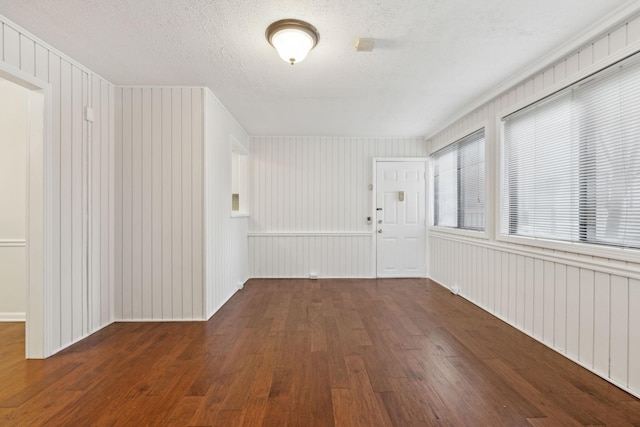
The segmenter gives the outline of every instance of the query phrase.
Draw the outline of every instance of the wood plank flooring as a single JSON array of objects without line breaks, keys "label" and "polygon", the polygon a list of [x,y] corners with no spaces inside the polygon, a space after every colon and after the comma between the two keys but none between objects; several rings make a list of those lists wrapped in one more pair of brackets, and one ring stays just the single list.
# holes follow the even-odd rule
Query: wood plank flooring
[{"label": "wood plank flooring", "polygon": [[179,426],[577,426],[581,425],[640,426],[640,401],[561,356],[429,280],[419,279],[385,280],[252,280],[208,322],[178,323],[115,323],[48,360],[24,360],[24,324],[0,324],[0,426],[68,425]]}]

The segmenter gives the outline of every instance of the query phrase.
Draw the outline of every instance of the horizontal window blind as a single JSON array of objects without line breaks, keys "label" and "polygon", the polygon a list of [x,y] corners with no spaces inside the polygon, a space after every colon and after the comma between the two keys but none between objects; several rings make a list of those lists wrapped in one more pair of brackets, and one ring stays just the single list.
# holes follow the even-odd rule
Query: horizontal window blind
[{"label": "horizontal window blind", "polygon": [[434,225],[438,226],[478,230],[484,230],[485,182],[485,141],[483,129],[457,141],[438,151],[432,155],[434,191]]},{"label": "horizontal window blind", "polygon": [[554,95],[503,119],[503,135],[501,155],[501,233],[548,239],[632,247],[640,247],[640,65],[635,58],[609,68]]}]

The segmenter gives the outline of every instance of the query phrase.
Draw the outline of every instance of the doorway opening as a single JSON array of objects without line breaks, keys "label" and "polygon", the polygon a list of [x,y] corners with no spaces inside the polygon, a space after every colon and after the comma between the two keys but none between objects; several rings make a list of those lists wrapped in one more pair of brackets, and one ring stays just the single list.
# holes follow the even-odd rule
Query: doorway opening
[{"label": "doorway opening", "polygon": [[46,261],[50,258],[51,252],[49,247],[51,226],[47,214],[51,212],[50,179],[46,179],[51,168],[47,161],[51,158],[47,135],[50,121],[46,121],[47,104],[50,100],[51,86],[17,70],[0,63],[0,88],[3,92],[0,98],[0,110],[8,120],[0,120],[0,155],[8,156],[1,161],[2,180],[9,179],[0,188],[0,207],[6,210],[0,214],[0,259],[0,264],[12,263],[11,268],[0,271],[0,296],[4,302],[0,309],[0,320],[25,321],[25,354],[27,358],[44,358],[50,354],[50,346],[46,329],[48,275],[50,268]]},{"label": "doorway opening", "polygon": [[13,82],[0,78],[0,322],[24,322],[26,318],[26,164],[29,131],[29,91]]}]

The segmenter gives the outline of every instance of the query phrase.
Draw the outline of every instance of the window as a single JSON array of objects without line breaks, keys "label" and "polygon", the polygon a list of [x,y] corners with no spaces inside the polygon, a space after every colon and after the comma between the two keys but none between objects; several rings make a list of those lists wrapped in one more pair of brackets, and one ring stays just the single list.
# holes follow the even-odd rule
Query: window
[{"label": "window", "polygon": [[637,59],[618,64],[503,119],[503,145],[501,153],[502,172],[501,183],[501,232],[507,235],[640,248],[640,65]]},{"label": "window", "polygon": [[231,212],[233,216],[244,216],[248,214],[247,203],[247,170],[247,152],[232,136],[231,149]]},{"label": "window", "polygon": [[433,224],[437,226],[474,230],[484,230],[485,182],[485,145],[484,128],[438,151],[432,155],[434,195],[434,219]]}]

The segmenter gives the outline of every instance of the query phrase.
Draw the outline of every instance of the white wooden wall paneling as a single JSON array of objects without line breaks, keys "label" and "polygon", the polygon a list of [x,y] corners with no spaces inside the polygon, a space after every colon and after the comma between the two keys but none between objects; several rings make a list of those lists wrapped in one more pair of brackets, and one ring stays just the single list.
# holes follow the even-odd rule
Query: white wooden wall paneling
[{"label": "white wooden wall paneling", "polygon": [[116,224],[116,236],[119,240],[117,251],[122,254],[118,262],[115,300],[117,320],[187,320],[204,318],[203,236],[204,232],[203,213],[203,131],[203,88],[118,87],[116,91],[116,195],[119,220]]},{"label": "white wooden wall paneling", "polygon": [[[50,179],[53,190],[51,219],[53,239],[51,310],[48,322],[51,326],[50,351],[55,352],[112,322],[111,306],[113,258],[113,173],[110,162],[113,155],[113,87],[110,83],[83,67],[0,15],[0,61],[16,69],[51,85],[51,140],[53,155],[52,175]],[[97,114],[93,124],[84,120],[84,106],[93,107]]]},{"label": "white wooden wall paneling", "polygon": [[127,163],[130,168],[130,217],[129,221],[131,242],[130,270],[131,274],[129,281],[131,299],[129,308],[130,318],[135,319],[143,318],[142,313],[143,300],[142,291],[142,206],[142,124],[142,90],[130,90],[131,114],[130,125],[131,132],[129,143],[131,156]]},{"label": "white wooden wall paneling", "polygon": [[163,236],[162,232],[163,226],[163,175],[163,146],[162,129],[163,117],[162,90],[151,90],[151,124],[150,128],[151,134],[151,190],[152,205],[151,210],[151,246],[152,250],[151,273],[151,292],[152,306],[151,319],[162,319],[164,286],[163,277]]},{"label": "white wooden wall paneling", "polygon": [[171,119],[172,115],[172,92],[170,88],[161,89],[162,96],[161,102],[162,118],[161,127],[162,161],[161,167],[162,171],[162,264],[162,319],[173,319],[172,288],[172,271],[173,267],[172,260],[172,190],[171,186],[172,182],[172,150],[171,137],[172,123]]},{"label": "white wooden wall paneling", "polygon": [[205,216],[206,251],[205,268],[206,317],[210,316],[236,292],[238,285],[244,283],[249,277],[247,262],[248,255],[247,242],[247,218],[231,218],[230,196],[231,192],[231,137],[249,152],[250,144],[247,134],[211,92],[207,89],[204,101],[205,133],[204,162],[202,166],[204,170]]},{"label": "white wooden wall paneling", "polygon": [[[250,230],[249,239],[250,263],[253,277],[308,277],[309,273],[316,272],[322,277],[370,277],[375,274],[372,258],[372,231],[375,225],[366,225],[366,218],[372,215],[370,183],[372,178],[371,162],[374,157],[418,157],[426,155],[426,147],[421,138],[390,139],[386,138],[292,137],[251,137],[251,161],[252,181]],[[324,235],[313,235],[313,233],[329,233]]]},{"label": "white wooden wall paneling", "polygon": [[628,318],[628,370],[628,387],[632,390],[636,391],[640,389],[640,328],[637,326],[640,325],[640,310],[636,310],[640,305],[640,280],[634,279],[629,280]]},{"label": "white wooden wall paneling", "polygon": [[[637,343],[638,335],[635,331],[636,317],[630,308],[640,303],[640,293],[631,286],[632,281],[637,286],[639,281],[584,267],[580,267],[510,252],[503,248],[492,248],[490,242],[483,245],[431,235],[430,260],[434,279],[446,286],[460,285],[460,294],[476,304],[577,362],[634,393],[638,394],[638,377],[640,360],[634,359],[640,349]],[[475,288],[485,275],[490,283],[497,283],[501,289],[496,291],[496,298],[524,291],[524,297],[508,298],[506,306],[500,302],[492,307],[491,297],[488,301]],[[478,262],[476,256],[487,251],[487,262]],[[553,298],[547,299],[553,290]],[[523,307],[524,314],[518,314]]]},{"label": "white wooden wall paneling", "polygon": [[153,222],[152,199],[153,195],[152,180],[152,161],[153,129],[152,117],[154,110],[154,105],[152,101],[152,88],[143,88],[141,92],[141,145],[140,149],[141,157],[141,218],[144,218],[141,225],[141,239],[140,244],[141,252],[141,294],[147,297],[142,299],[141,318],[153,318],[153,310],[156,294],[153,289],[152,274],[152,261],[154,249],[152,242],[152,228]]},{"label": "white wooden wall paneling", "polygon": [[[640,306],[639,265],[627,262],[545,249],[537,249],[515,244],[478,244],[474,239],[430,235],[430,260],[432,277],[446,286],[459,286],[463,296],[554,349],[638,396],[640,392],[640,316],[633,308]],[[538,72],[483,106],[473,111],[431,138],[430,152],[445,145],[463,132],[486,124],[488,134],[495,135],[495,113],[526,102],[532,102],[551,89],[570,84],[587,68],[591,70],[608,61],[614,55],[628,51],[640,41],[640,18],[633,18],[547,68]],[[481,271],[463,264],[477,262],[476,258],[468,256],[470,248],[477,246],[487,249],[487,261],[478,263]],[[486,275],[488,283],[485,293],[479,295],[476,281],[482,282]],[[488,138],[487,152],[491,153],[497,143],[495,136]],[[476,272],[477,276],[460,275],[459,270]],[[451,265],[451,259],[458,259],[463,265],[456,267]]]}]

